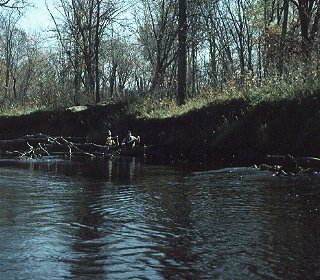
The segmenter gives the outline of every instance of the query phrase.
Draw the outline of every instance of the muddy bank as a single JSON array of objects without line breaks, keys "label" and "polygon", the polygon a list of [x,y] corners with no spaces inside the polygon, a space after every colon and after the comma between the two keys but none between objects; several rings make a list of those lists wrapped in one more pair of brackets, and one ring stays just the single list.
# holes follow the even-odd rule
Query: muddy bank
[{"label": "muddy bank", "polygon": [[146,120],[136,119],[126,113],[126,104],[122,103],[84,108],[78,112],[71,110],[63,110],[51,112],[38,112],[28,115],[16,117],[0,117],[0,124],[1,128],[0,139],[13,139],[28,134],[42,133],[57,136],[78,136],[102,145],[105,139],[106,132],[109,128],[122,139],[128,129],[141,136],[144,143],[149,146],[148,153],[151,158],[157,159],[184,158],[205,161],[212,161],[220,159],[247,161],[262,161],[266,154],[284,154],[288,153],[298,156],[318,156],[320,152],[320,126],[319,122],[320,112],[320,103],[318,94],[304,99],[284,102],[265,103],[252,108],[243,100],[231,101],[197,110],[176,118],[157,120]]}]

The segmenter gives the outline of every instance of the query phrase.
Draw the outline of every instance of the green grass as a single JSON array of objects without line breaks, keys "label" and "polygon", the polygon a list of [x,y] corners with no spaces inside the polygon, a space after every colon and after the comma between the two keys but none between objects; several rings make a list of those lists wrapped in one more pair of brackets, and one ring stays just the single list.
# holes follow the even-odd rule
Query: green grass
[{"label": "green grass", "polygon": [[[174,97],[170,93],[162,97],[151,95],[139,98],[129,103],[127,108],[129,114],[141,119],[162,119],[181,116],[181,115],[204,108],[236,100],[240,100],[247,104],[248,109],[253,108],[261,103],[282,102],[289,101],[295,99],[302,99],[309,96],[316,95],[320,95],[320,80],[313,76],[309,76],[308,79],[304,78],[297,79],[291,82],[286,82],[282,80],[270,80],[259,86],[254,86],[252,81],[247,81],[246,86],[239,88],[234,84],[230,84],[222,90],[208,89],[204,90],[194,97],[187,99],[186,103],[182,106],[178,106]],[[41,106],[37,103],[23,106],[11,106],[0,111],[0,116],[17,116],[26,115],[40,111],[49,111],[53,109]]]},{"label": "green grass", "polygon": [[152,96],[134,101],[129,106],[128,111],[138,118],[147,119],[162,119],[181,116],[181,115],[210,106],[223,103],[234,100],[242,100],[246,103],[248,108],[252,108],[262,103],[289,101],[295,99],[302,99],[306,97],[318,94],[320,95],[320,79],[312,79],[306,80],[300,79],[289,83],[282,80],[271,80],[260,86],[247,86],[240,89],[233,85],[229,85],[226,89],[219,91],[211,89],[205,90],[195,97],[189,98],[183,106],[178,106],[174,98],[170,97],[158,98],[152,98]]},{"label": "green grass", "polygon": [[51,110],[43,106],[11,106],[9,107],[4,109],[0,111],[0,116],[8,117],[9,116],[19,116],[28,115],[36,112],[43,111],[49,111]]}]

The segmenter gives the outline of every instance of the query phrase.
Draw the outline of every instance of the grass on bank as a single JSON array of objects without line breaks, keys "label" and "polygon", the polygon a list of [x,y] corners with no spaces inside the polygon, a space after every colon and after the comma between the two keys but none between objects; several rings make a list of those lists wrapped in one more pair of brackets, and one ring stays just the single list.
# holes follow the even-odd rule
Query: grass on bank
[{"label": "grass on bank", "polygon": [[282,80],[269,81],[261,86],[256,86],[248,85],[241,88],[231,85],[222,90],[215,90],[211,89],[205,90],[195,97],[189,98],[183,106],[177,106],[175,98],[166,96],[160,98],[156,98],[149,96],[143,99],[139,99],[131,103],[128,108],[129,112],[138,118],[145,119],[163,119],[173,117],[177,117],[192,111],[233,100],[241,100],[246,103],[248,109],[252,108],[262,103],[289,101],[292,100],[298,100],[315,95],[320,95],[320,79],[312,79],[308,80],[300,79],[289,83]]},{"label": "grass on bank", "polygon": [[15,106],[13,105],[0,112],[0,116],[6,117],[15,116],[22,116],[32,114],[36,112],[46,111],[50,111],[51,110],[43,106],[37,106],[35,107],[30,105],[26,106]]},{"label": "grass on bank", "polygon": [[[129,114],[141,119],[163,119],[173,117],[177,117],[190,112],[234,100],[242,101],[246,104],[248,109],[252,108],[262,103],[271,103],[284,101],[297,100],[316,95],[320,95],[320,79],[314,76],[307,79],[297,79],[291,82],[287,82],[283,80],[271,80],[259,86],[254,86],[252,82],[246,83],[244,87],[240,88],[234,84],[230,84],[221,90],[209,89],[204,90],[196,96],[188,98],[186,102],[183,106],[178,106],[175,99],[171,94],[160,96],[150,95],[138,98],[128,104],[127,109]],[[23,106],[11,106],[4,110],[0,111],[0,116],[18,116],[31,114],[36,112],[56,110],[60,108],[48,108],[37,103]]]}]

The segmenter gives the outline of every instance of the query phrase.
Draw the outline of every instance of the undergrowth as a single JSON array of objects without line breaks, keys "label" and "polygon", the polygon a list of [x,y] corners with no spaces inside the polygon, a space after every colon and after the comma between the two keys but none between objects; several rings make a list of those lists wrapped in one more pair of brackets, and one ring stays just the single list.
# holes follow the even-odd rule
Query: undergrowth
[{"label": "undergrowth", "polygon": [[[185,104],[181,106],[177,105],[175,97],[171,93],[163,94],[162,96],[150,94],[146,96],[134,99],[129,102],[127,107],[128,113],[137,118],[144,119],[162,119],[181,116],[181,115],[204,108],[231,101],[240,100],[247,104],[248,109],[253,108],[262,103],[286,102],[294,99],[299,100],[316,95],[320,97],[320,79],[315,76],[310,76],[306,78],[293,79],[290,83],[280,79],[275,79],[266,81],[262,84],[257,85],[257,82],[252,80],[246,80],[244,85],[240,87],[234,83],[230,83],[222,89],[215,89],[211,88],[202,90],[196,96],[187,98]],[[64,108],[51,108],[37,104],[9,106],[0,111],[0,116],[17,116],[26,115],[40,111],[48,111]]]},{"label": "undergrowth", "polygon": [[28,115],[36,112],[43,111],[49,111],[50,109],[43,106],[13,106],[13,105],[11,106],[1,110],[0,112],[0,116],[5,116],[3,117],[10,116],[17,116]]},{"label": "undergrowth", "polygon": [[320,95],[320,79],[300,79],[289,83],[282,80],[271,80],[262,84],[264,85],[255,86],[248,84],[240,88],[232,84],[222,90],[216,90],[210,89],[204,90],[194,97],[188,98],[185,104],[181,106],[178,106],[175,99],[171,96],[165,96],[160,98],[156,98],[151,95],[136,100],[130,104],[129,103],[128,111],[136,117],[144,119],[162,119],[179,116],[189,112],[228,101],[237,100],[242,100],[246,103],[248,108],[252,108],[262,103],[288,101],[296,99],[300,100],[309,96]]}]

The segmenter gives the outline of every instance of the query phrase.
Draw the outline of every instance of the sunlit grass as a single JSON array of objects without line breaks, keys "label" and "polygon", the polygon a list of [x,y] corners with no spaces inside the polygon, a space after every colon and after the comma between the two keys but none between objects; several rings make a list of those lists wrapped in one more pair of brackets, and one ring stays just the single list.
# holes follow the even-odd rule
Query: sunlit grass
[{"label": "sunlit grass", "polygon": [[[281,79],[275,79],[266,81],[258,86],[256,81],[246,80],[244,86],[240,87],[233,83],[229,84],[222,89],[217,89],[209,88],[203,90],[195,96],[187,98],[186,102],[183,106],[178,106],[175,98],[172,93],[163,94],[162,96],[150,94],[146,96],[131,100],[128,104],[127,111],[131,116],[142,119],[162,119],[176,117],[195,111],[208,107],[220,104],[239,100],[246,104],[246,108],[250,109],[262,103],[284,102],[296,99],[300,100],[306,97],[314,95],[320,95],[320,80],[315,76],[308,76],[308,78],[301,78],[288,82]],[[18,116],[31,114],[35,112],[65,109],[66,103],[60,103],[53,108],[43,105],[39,102],[33,102],[29,104],[19,105],[12,105],[0,110],[0,116]],[[67,105],[72,106],[72,104]]]},{"label": "sunlit grass", "polygon": [[219,104],[234,100],[242,100],[247,104],[247,108],[252,108],[262,103],[287,101],[295,99],[299,99],[316,94],[320,94],[320,79],[311,79],[307,80],[303,79],[299,79],[292,82],[287,82],[283,80],[271,80],[264,83],[263,85],[255,86],[248,84],[240,88],[232,84],[222,90],[216,90],[210,89],[204,90],[195,97],[188,98],[185,104],[181,106],[177,105],[176,100],[172,97],[165,97],[159,98],[150,96],[139,99],[129,105],[129,112],[138,118],[149,119],[162,119],[180,116],[189,112],[217,104]]},{"label": "sunlit grass", "polygon": [[229,92],[229,95],[212,90],[205,90],[198,94],[196,97],[188,98],[185,104],[181,106],[178,106],[175,98],[171,96],[169,97],[167,96],[159,98],[156,98],[151,95],[143,98],[140,98],[129,104],[129,113],[133,114],[138,118],[144,118],[148,119],[157,118],[163,119],[165,118],[176,117],[188,113],[188,112],[197,110],[215,103],[224,102],[231,99],[235,99],[244,98],[239,92]]},{"label": "sunlit grass", "polygon": [[43,111],[48,111],[49,109],[44,106],[11,106],[9,107],[4,109],[0,111],[0,116],[17,116],[28,115],[36,112]]}]

